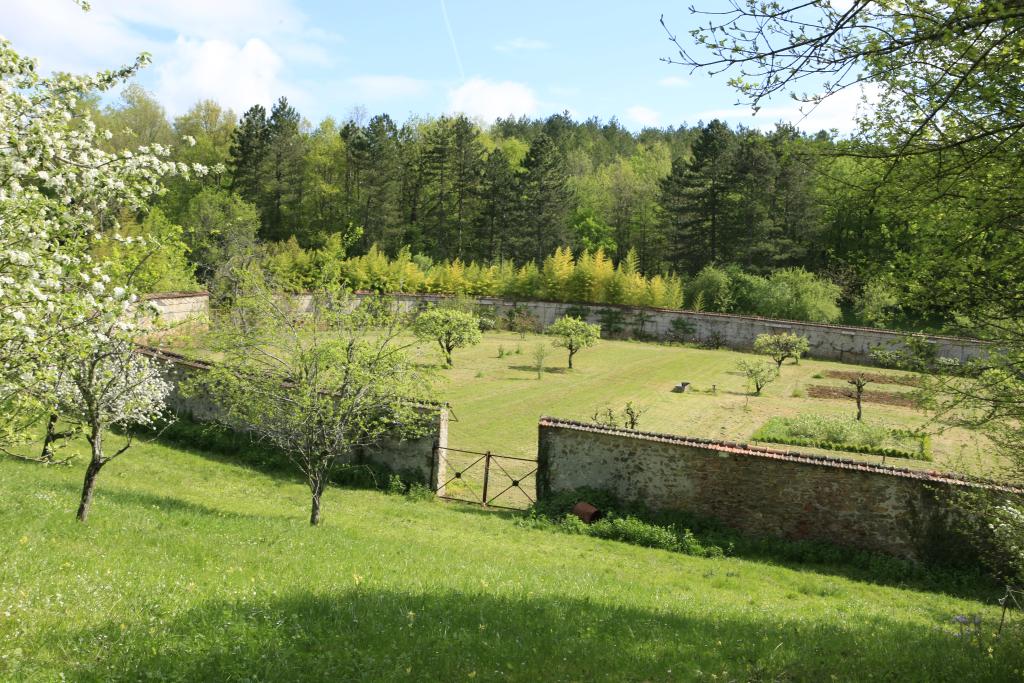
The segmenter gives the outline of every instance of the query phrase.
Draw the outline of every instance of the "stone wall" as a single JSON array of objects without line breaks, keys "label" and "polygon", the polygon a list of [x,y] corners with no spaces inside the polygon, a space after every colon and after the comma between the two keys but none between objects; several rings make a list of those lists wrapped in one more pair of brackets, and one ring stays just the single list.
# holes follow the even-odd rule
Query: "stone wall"
[{"label": "stone wall", "polygon": [[607,491],[622,500],[640,503],[653,510],[675,510],[713,518],[745,534],[827,542],[914,559],[932,558],[937,550],[959,546],[959,540],[949,528],[950,507],[943,502],[948,491],[978,485],[950,476],[724,442],[613,429],[543,417],[539,427],[538,497],[544,498],[556,493],[584,488]]},{"label": "stone wall", "polygon": [[[673,320],[683,320],[693,327],[692,340],[702,342],[716,340],[724,347],[739,350],[750,349],[759,334],[790,332],[807,337],[810,345],[809,357],[853,363],[872,364],[871,349],[878,346],[889,348],[900,347],[907,333],[880,329],[789,321],[747,316],[613,305],[588,305],[534,301],[515,301],[492,297],[478,297],[479,304],[493,307],[500,317],[517,305],[526,308],[545,327],[565,314],[569,307],[586,311],[589,322],[600,323],[600,311],[611,308],[619,309],[623,315],[627,333],[637,333],[637,314],[643,312],[647,317],[642,330],[646,335],[663,339],[671,337]],[[204,293],[153,294],[148,298],[161,312],[161,319],[174,322],[205,315],[208,309],[208,295]],[[984,356],[988,347],[984,342],[968,338],[928,335],[939,355],[964,361]],[[408,309],[445,300],[447,296],[427,294],[398,294],[395,298]],[[301,298],[300,309],[309,303],[309,295],[297,295]]]},{"label": "stone wall", "polygon": [[[749,350],[759,334],[795,333],[807,338],[810,346],[809,357],[851,363],[872,364],[871,351],[874,347],[899,348],[908,333],[881,329],[790,321],[748,316],[614,305],[592,305],[531,301],[518,302],[492,297],[478,297],[480,304],[494,307],[501,317],[517,305],[527,309],[544,326],[549,325],[571,309],[586,311],[588,322],[601,323],[601,310],[612,308],[622,312],[627,335],[638,333],[637,316],[641,313],[646,315],[642,333],[661,340],[671,338],[673,320],[684,320],[693,328],[690,340],[705,343],[715,340],[722,347],[739,350]],[[985,356],[988,346],[979,340],[939,335],[925,335],[935,346],[939,355],[964,361]],[[441,295],[398,295],[399,300],[411,305],[445,300]]]},{"label": "stone wall", "polygon": [[173,292],[167,293],[150,294],[144,297],[145,301],[156,309],[156,317],[158,322],[171,325],[205,318],[209,310],[209,294],[205,292]]},{"label": "stone wall", "polygon": [[[445,405],[423,406],[423,411],[431,416],[426,435],[416,439],[385,438],[376,447],[361,449],[355,462],[384,467],[393,472],[411,475],[420,483],[436,489],[445,473],[438,471],[437,460],[438,449],[447,447],[448,431],[448,411]],[[173,386],[167,405],[174,414],[203,422],[215,421],[219,409],[209,398],[201,395],[186,395],[181,389],[184,383],[211,367],[210,363],[190,359],[180,355],[151,347],[140,347],[140,352],[167,361],[166,376]]]}]

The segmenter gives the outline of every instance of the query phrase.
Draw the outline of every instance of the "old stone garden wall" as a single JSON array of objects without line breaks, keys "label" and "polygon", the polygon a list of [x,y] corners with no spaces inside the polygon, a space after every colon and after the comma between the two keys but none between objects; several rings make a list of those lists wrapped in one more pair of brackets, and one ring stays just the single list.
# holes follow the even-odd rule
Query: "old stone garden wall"
[{"label": "old stone garden wall", "polygon": [[[437,465],[437,449],[447,447],[448,433],[448,411],[444,405],[424,406],[423,410],[431,417],[426,434],[416,439],[385,438],[376,447],[362,449],[355,462],[374,465],[411,477],[420,483],[436,488],[444,472],[439,472]],[[208,397],[201,395],[187,395],[181,388],[199,373],[204,373],[211,367],[210,363],[195,360],[153,347],[140,347],[140,352],[159,358],[167,363],[166,377],[174,387],[168,399],[168,406],[175,415],[203,422],[215,421],[219,409]]]},{"label": "old stone garden wall", "polygon": [[[479,304],[493,307],[498,316],[503,316],[516,306],[524,307],[546,327],[572,308],[575,312],[584,311],[589,322],[600,323],[602,310],[616,309],[621,313],[627,334],[643,333],[656,338],[671,338],[673,320],[682,320],[692,326],[691,340],[701,342],[714,341],[724,347],[739,350],[749,349],[759,334],[790,332],[804,336],[809,340],[811,357],[853,363],[872,364],[871,349],[878,346],[893,348],[900,346],[907,333],[880,329],[779,320],[748,316],[611,305],[590,305],[534,301],[515,301],[492,297],[478,297]],[[200,293],[151,294],[147,299],[160,311],[159,320],[170,323],[204,318],[208,310],[208,294]],[[956,337],[931,335],[925,337],[934,344],[939,355],[964,361],[985,355],[988,345],[978,340]],[[443,301],[447,296],[427,294],[398,294],[397,300],[410,308]],[[298,295],[300,303],[309,301],[308,295]],[[643,330],[639,329],[639,317],[644,317]]]},{"label": "old stone garden wall", "polygon": [[[704,343],[713,342],[726,348],[741,350],[750,349],[759,334],[795,333],[807,338],[810,346],[810,357],[851,363],[872,364],[871,351],[874,347],[899,348],[908,333],[881,329],[780,320],[749,316],[603,304],[579,304],[533,301],[514,301],[491,297],[478,297],[477,301],[483,305],[491,306],[502,316],[516,306],[524,307],[546,327],[571,309],[575,312],[586,311],[588,322],[600,323],[602,310],[616,309],[621,312],[627,334],[641,333],[659,339],[672,338],[674,320],[683,320],[692,327],[691,340]],[[979,340],[937,335],[925,335],[935,346],[938,355],[963,361],[984,356],[988,346]],[[411,305],[444,300],[445,296],[422,294],[418,295],[398,295],[398,299]],[[642,317],[644,321],[642,331],[637,320]]]},{"label": "old stone garden wall", "polygon": [[207,292],[171,292],[147,295],[143,299],[156,310],[156,317],[158,321],[169,325],[202,319],[207,316],[209,309],[209,296]]},{"label": "old stone garden wall", "polygon": [[936,552],[961,545],[948,525],[952,509],[944,502],[949,491],[977,485],[948,476],[731,443],[613,429],[543,417],[539,427],[538,497],[544,498],[560,492],[589,488],[607,491],[622,500],[640,503],[653,510],[676,510],[716,519],[745,534],[823,541],[913,559],[933,558]]}]

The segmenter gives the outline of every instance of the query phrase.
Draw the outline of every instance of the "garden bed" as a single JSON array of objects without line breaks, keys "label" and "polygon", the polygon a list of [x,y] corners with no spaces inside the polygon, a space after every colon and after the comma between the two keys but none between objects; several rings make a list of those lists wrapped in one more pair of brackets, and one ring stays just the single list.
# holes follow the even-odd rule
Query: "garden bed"
[{"label": "garden bed", "polygon": [[812,414],[804,414],[793,417],[772,417],[751,436],[755,440],[790,445],[794,445],[927,461],[932,461],[930,436],[906,430],[845,418],[829,417]]},{"label": "garden bed", "polygon": [[833,370],[830,370],[824,373],[826,377],[831,378],[849,381],[860,377],[871,383],[898,385],[912,387],[920,387],[920,380],[917,376],[909,375],[902,376],[868,372],[860,372]]},{"label": "garden bed", "polygon": [[[865,390],[862,397],[864,402],[912,408],[917,408],[918,404],[914,395],[910,392],[890,392]],[[855,394],[851,389],[826,385],[809,385],[807,389],[807,395],[812,398],[837,399],[849,401],[855,399]]]}]

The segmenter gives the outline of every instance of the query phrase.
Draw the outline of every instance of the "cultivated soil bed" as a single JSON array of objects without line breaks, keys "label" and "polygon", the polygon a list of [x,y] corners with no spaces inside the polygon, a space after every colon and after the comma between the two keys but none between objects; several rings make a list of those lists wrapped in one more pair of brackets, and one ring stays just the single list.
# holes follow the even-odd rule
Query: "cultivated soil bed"
[{"label": "cultivated soil bed", "polygon": [[[862,396],[864,402],[912,408],[916,408],[918,404],[910,392],[890,392],[865,390]],[[807,395],[812,398],[833,399],[848,401],[855,399],[855,395],[851,389],[824,385],[809,385],[807,389]]]},{"label": "cultivated soil bed", "polygon": [[869,372],[858,372],[834,370],[829,370],[823,374],[829,378],[845,380],[851,380],[861,377],[871,383],[899,385],[903,386],[916,387],[920,386],[919,378],[911,375],[901,376]]}]

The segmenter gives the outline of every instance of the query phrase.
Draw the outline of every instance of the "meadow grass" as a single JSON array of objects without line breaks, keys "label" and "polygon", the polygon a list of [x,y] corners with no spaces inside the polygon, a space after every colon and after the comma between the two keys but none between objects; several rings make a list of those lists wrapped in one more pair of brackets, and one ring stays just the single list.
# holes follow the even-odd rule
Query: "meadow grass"
[{"label": "meadow grass", "polygon": [[[738,361],[766,358],[729,350],[707,350],[687,346],[607,339],[577,354],[574,369],[568,371],[565,350],[551,348],[539,380],[530,354],[537,344],[551,344],[551,337],[497,331],[485,333],[481,345],[454,351],[454,368],[443,368],[436,345],[424,344],[418,351],[422,363],[437,365],[439,377],[437,398],[449,402],[452,412],[448,443],[455,448],[531,457],[536,454],[537,422],[542,415],[589,421],[596,411],[609,407],[618,413],[629,400],[644,410],[639,429],[697,437],[746,442],[771,417],[791,417],[804,413],[851,418],[857,413],[854,401],[808,398],[802,389],[811,384],[848,387],[844,380],[827,377],[827,372],[856,370],[860,366],[808,359],[782,365],[780,378],[763,390],[762,396],[750,396],[745,377],[736,368]],[[964,429],[947,429],[933,437],[934,462],[899,460],[899,466],[978,472],[987,471],[997,464],[985,438]],[[864,419],[900,429],[916,429],[929,423],[928,414],[905,407],[865,403]],[[187,354],[207,356],[201,336],[168,340]],[[841,456],[881,463],[881,456],[841,452]],[[681,380],[692,383],[686,393],[672,393],[671,388]],[[830,454],[837,452],[803,447],[802,451]],[[452,454],[459,464],[467,464],[472,459]],[[894,371],[885,371],[894,376],[908,375]]]},{"label": "meadow grass", "polygon": [[[0,681],[208,680],[212,681],[467,680],[563,681],[788,680],[1020,680],[1024,664],[1019,616],[1001,639],[991,635],[1000,616],[991,595],[971,598],[858,581],[839,570],[800,568],[733,558],[706,559],[524,527],[509,516],[436,501],[416,502],[371,491],[331,489],[325,494],[324,527],[307,526],[308,490],[298,481],[251,470],[195,452],[144,442],[102,471],[91,518],[86,526],[73,521],[84,464],[61,469],[2,458],[0,468]],[[981,639],[956,638],[952,616],[981,614]]]}]

